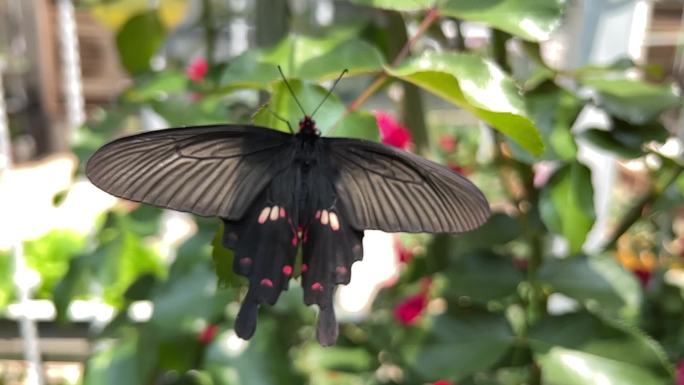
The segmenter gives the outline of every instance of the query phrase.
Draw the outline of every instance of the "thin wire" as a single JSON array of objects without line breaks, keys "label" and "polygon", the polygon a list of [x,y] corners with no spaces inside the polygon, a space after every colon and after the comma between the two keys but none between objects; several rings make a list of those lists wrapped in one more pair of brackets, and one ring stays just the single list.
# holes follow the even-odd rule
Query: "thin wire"
[{"label": "thin wire", "polygon": [[348,71],[347,69],[344,69],[335,81],[332,86],[329,90],[326,95],[316,108],[314,110],[311,115],[311,119],[313,117],[319,109],[324,103],[331,94],[339,82],[342,78]]},{"label": "thin wire", "polygon": [[291,94],[296,103],[302,112],[305,116],[307,115],[302,106],[298,100],[293,90],[287,80],[282,70],[280,65],[277,66],[277,67],[283,80]]}]

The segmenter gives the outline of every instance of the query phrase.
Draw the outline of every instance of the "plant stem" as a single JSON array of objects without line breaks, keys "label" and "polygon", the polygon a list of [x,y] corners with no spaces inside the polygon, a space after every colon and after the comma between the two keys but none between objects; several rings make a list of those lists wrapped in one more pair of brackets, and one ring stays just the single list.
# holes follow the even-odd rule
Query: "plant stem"
[{"label": "plant stem", "polygon": [[506,45],[511,36],[505,32],[495,29],[491,29],[492,33],[492,55],[495,61],[505,72],[510,73],[511,69],[508,60]]},{"label": "plant stem", "polygon": [[[395,66],[401,63],[410,53],[411,49],[415,43],[440,16],[439,12],[436,8],[432,8],[428,12],[414,35],[408,40],[399,53],[392,62],[392,66]],[[369,97],[371,96],[385,84],[389,77],[386,72],[383,72],[351,103],[347,109],[347,113],[353,112],[366,102]]]},{"label": "plant stem", "polygon": [[205,43],[206,47],[205,58],[210,68],[212,68],[214,61],[214,57],[216,37],[216,32],[213,23],[212,17],[213,11],[212,0],[203,0],[202,20],[205,30]]},{"label": "plant stem", "polygon": [[651,204],[670,187],[675,183],[684,170],[684,166],[677,164],[672,168],[672,173],[661,186],[653,186],[645,195],[638,199],[621,220],[613,233],[600,249],[606,251],[615,248],[619,238],[627,232],[631,227],[635,223],[642,217],[645,210]]}]

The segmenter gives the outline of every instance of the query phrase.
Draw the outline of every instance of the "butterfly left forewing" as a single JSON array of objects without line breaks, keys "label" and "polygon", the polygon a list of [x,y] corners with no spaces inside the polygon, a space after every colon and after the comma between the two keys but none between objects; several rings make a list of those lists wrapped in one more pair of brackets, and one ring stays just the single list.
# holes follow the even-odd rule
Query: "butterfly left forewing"
[{"label": "butterfly left forewing", "polygon": [[206,216],[217,216],[230,219],[240,219],[256,197],[282,168],[283,162],[291,152],[291,135],[259,127],[232,125],[217,125],[163,130],[148,132],[118,139],[100,148],[88,161],[85,174],[96,186],[113,195],[135,201]]}]

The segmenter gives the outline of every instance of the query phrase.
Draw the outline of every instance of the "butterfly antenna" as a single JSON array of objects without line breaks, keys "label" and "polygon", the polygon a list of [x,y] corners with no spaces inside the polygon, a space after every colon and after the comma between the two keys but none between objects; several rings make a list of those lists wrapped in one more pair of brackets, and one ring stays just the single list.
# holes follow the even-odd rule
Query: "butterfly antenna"
[{"label": "butterfly antenna", "polygon": [[292,88],[286,78],[284,74],[280,65],[277,66],[277,67],[284,82],[291,94],[296,103],[304,115],[307,115],[303,108],[301,104],[298,100]]},{"label": "butterfly antenna", "polygon": [[311,119],[313,117],[319,109],[324,103],[331,94],[335,88],[338,83],[342,78],[348,71],[347,69],[344,69],[335,81],[323,99],[319,104],[314,110],[311,115]]},{"label": "butterfly antenna", "polygon": [[277,119],[285,123],[288,127],[291,133],[294,134],[294,131],[289,121],[278,114],[274,111],[269,108],[268,107],[268,111]]}]

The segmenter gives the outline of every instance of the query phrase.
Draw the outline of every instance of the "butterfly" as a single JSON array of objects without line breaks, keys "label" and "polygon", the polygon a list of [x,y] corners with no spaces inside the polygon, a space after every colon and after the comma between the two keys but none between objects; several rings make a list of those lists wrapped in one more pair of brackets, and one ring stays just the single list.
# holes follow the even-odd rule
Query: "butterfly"
[{"label": "butterfly", "polygon": [[[362,259],[364,230],[373,229],[391,232],[459,233],[477,228],[489,218],[489,206],[482,192],[466,178],[446,167],[405,151],[374,142],[350,138],[322,137],[313,117],[327,96],[310,115],[306,114],[283,74],[284,81],[304,115],[297,132],[288,133],[251,125],[214,125],[167,129],[132,135],[115,140],[98,149],[86,163],[86,176],[99,188],[117,197],[203,216],[219,217],[225,225],[221,243],[234,251],[233,270],[249,279],[249,287],[235,322],[236,335],[248,340],[256,330],[258,307],[262,304],[274,304],[293,276],[300,275],[305,304],[319,307],[316,335],[322,345],[334,345],[338,336],[338,327],[333,307],[333,296],[337,285],[350,283],[352,263]],[[296,273],[296,258],[300,248],[302,257]],[[328,96],[342,76],[343,72],[329,91]]]}]

